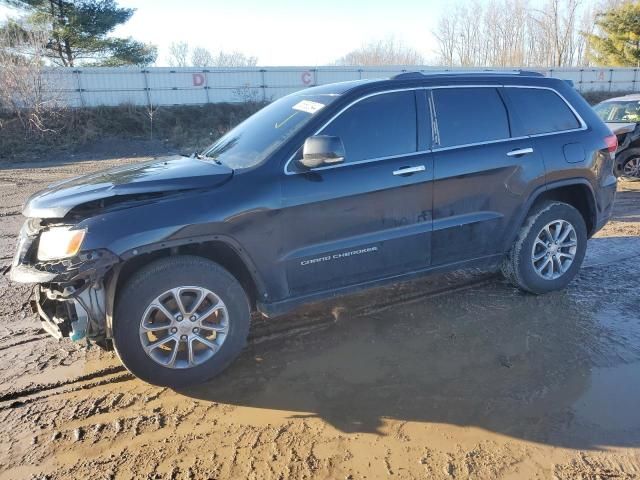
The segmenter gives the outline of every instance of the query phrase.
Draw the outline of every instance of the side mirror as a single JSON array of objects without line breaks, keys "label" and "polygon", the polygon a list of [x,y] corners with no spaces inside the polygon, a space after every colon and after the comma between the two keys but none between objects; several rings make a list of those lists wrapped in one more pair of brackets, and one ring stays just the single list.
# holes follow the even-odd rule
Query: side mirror
[{"label": "side mirror", "polygon": [[303,158],[298,161],[307,168],[316,168],[325,165],[331,165],[343,162],[345,155],[344,145],[339,137],[335,136],[318,135],[307,138],[303,147]]}]

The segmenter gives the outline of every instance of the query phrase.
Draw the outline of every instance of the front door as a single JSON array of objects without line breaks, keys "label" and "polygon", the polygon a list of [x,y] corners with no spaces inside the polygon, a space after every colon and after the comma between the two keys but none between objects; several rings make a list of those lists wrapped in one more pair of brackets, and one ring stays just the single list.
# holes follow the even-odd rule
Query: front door
[{"label": "front door", "polygon": [[430,244],[431,236],[433,159],[427,147],[428,130],[425,114],[418,114],[416,103],[426,104],[424,91],[407,90],[373,95],[357,101],[322,129],[319,134],[339,136],[344,143],[346,156],[343,164],[304,171],[291,161],[282,179],[283,208],[281,218],[282,238],[281,265],[286,272],[290,293],[294,296],[333,289],[392,276],[427,267],[430,263]]}]

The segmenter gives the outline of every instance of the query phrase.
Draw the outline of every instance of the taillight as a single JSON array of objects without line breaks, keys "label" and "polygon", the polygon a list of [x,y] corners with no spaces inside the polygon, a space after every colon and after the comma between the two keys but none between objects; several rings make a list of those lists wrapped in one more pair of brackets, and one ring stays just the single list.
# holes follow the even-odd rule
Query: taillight
[{"label": "taillight", "polygon": [[618,140],[616,134],[612,134],[604,138],[609,154],[615,154],[616,151],[618,146]]}]

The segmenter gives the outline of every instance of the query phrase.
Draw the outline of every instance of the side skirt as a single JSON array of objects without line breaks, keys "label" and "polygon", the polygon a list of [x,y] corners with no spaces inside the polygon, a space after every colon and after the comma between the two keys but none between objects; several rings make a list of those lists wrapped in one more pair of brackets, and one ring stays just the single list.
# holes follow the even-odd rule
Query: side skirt
[{"label": "side skirt", "polygon": [[257,307],[258,311],[269,318],[281,315],[291,311],[300,306],[308,303],[325,300],[358,292],[371,288],[412,280],[433,274],[465,269],[474,269],[488,270],[497,267],[503,259],[504,254],[495,254],[487,256],[444,265],[432,266],[403,274],[386,277],[330,290],[322,291],[269,303],[258,302]]}]

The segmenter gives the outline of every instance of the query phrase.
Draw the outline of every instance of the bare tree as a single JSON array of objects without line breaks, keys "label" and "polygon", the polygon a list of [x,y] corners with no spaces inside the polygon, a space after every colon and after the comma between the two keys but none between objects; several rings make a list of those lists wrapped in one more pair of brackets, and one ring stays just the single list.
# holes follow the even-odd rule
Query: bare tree
[{"label": "bare tree", "polygon": [[62,102],[55,96],[60,94],[54,92],[48,81],[55,73],[50,69],[45,74],[45,60],[47,53],[48,32],[25,25],[21,25],[19,29],[0,29],[0,107],[14,115],[19,120],[26,134],[43,134],[51,131],[48,120],[60,110]]},{"label": "bare tree", "polygon": [[433,33],[438,42],[437,60],[439,64],[451,67],[455,65],[456,63],[454,59],[456,54],[458,34],[458,25],[457,21],[458,17],[455,15],[442,15],[439,20],[436,28]]},{"label": "bare tree", "polygon": [[188,43],[183,41],[177,42],[172,42],[169,48],[169,54],[167,59],[169,66],[174,67],[184,67],[188,66],[188,61],[189,47]]},{"label": "bare tree", "polygon": [[458,6],[455,14],[458,18],[459,25],[458,36],[457,61],[459,65],[467,67],[475,65],[475,60],[479,55],[481,46],[480,37],[481,39],[480,24],[478,20],[478,13],[481,7],[476,1],[469,6]]},{"label": "bare tree", "polygon": [[528,5],[527,0],[503,0],[502,2],[496,1],[489,3],[486,7],[483,18],[482,27],[485,34],[490,36],[491,42],[482,42],[488,51],[480,65],[493,65],[503,67],[518,65],[527,65],[527,60],[525,50],[527,35]]},{"label": "bare tree", "polygon": [[591,6],[583,12],[579,28],[580,34],[579,41],[576,46],[576,55],[577,63],[582,66],[587,66],[591,65],[591,59],[589,55],[589,39],[596,29],[596,17],[598,11],[595,6]]},{"label": "bare tree", "polygon": [[582,0],[547,0],[542,9],[532,11],[532,17],[539,27],[539,31],[543,34],[540,41],[545,47],[545,66],[569,66],[574,64],[576,38],[579,34],[577,27],[578,8]]},{"label": "bare tree", "polygon": [[226,52],[221,51],[213,58],[213,66],[220,67],[252,67],[257,65],[257,57],[253,56],[248,56],[243,53],[238,51]]},{"label": "bare tree", "polygon": [[203,47],[195,47],[191,54],[191,65],[197,67],[201,67],[212,66],[214,63],[214,58],[211,52],[207,49]]},{"label": "bare tree", "polygon": [[437,58],[440,65],[469,67],[548,66],[569,66],[584,65],[587,61],[585,53],[585,37],[582,32],[588,27],[593,15],[589,0],[545,0],[541,3],[524,0],[490,0],[484,3],[475,1],[470,4],[459,3],[451,7],[450,11],[440,18],[433,33],[437,41]]},{"label": "bare tree", "polygon": [[170,44],[167,60],[170,67],[186,67],[190,66],[199,67],[221,67],[225,68],[242,67],[251,67],[257,65],[257,57],[253,56],[249,56],[241,52],[237,51],[226,52],[220,51],[214,54],[205,47],[199,46],[191,50],[187,42],[181,41]]},{"label": "bare tree", "polygon": [[373,66],[390,65],[424,65],[424,57],[417,51],[404,45],[392,37],[372,42],[348,53],[336,61],[336,64],[341,65]]}]

